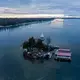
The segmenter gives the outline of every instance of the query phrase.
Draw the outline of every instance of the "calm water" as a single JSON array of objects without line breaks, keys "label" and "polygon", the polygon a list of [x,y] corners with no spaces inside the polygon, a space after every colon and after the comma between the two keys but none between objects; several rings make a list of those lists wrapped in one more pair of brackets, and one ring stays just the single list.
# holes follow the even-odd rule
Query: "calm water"
[{"label": "calm water", "polygon": [[[80,19],[66,19],[63,24],[58,27],[56,25],[49,23],[51,22],[47,22],[32,24],[28,25],[20,26],[16,28],[10,29],[1,29],[0,32],[0,80],[80,80]],[[48,60],[50,61],[45,61],[43,64],[39,63],[34,63],[34,64],[27,60],[24,60],[22,50],[20,49],[20,45],[26,40],[31,36],[38,37],[40,36],[43,31],[45,38],[49,36],[50,36],[52,40],[52,44],[55,45],[60,46],[62,48],[70,48],[72,52],[72,61],[71,63],[63,62],[55,62],[54,59]]]}]

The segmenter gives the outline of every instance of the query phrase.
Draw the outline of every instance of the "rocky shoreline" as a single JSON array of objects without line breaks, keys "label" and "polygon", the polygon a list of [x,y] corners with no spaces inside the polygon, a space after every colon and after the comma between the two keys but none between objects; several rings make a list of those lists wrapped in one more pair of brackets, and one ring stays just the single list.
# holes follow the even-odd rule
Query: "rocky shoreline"
[{"label": "rocky shoreline", "polygon": [[60,47],[55,47],[51,45],[50,46],[51,41],[50,37],[46,39],[46,43],[44,37],[44,36],[41,37],[36,39],[33,37],[29,38],[28,40],[24,42],[22,47],[23,49],[23,56],[25,59],[34,60],[42,60],[47,59],[45,60],[51,59],[54,53],[54,50],[59,48]]}]

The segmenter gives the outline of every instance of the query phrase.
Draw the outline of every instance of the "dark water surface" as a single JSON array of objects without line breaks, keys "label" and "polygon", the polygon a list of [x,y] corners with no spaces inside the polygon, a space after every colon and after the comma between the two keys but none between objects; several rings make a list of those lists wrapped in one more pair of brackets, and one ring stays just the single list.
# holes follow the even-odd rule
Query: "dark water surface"
[{"label": "dark water surface", "polygon": [[[28,25],[20,26],[16,28],[9,29],[1,29],[0,32],[0,80],[80,80],[80,19],[66,19],[63,24],[58,27],[55,27],[55,25],[50,23],[51,22],[47,22],[32,24]],[[41,63],[31,63],[30,61],[26,60],[24,60],[22,50],[20,49],[20,45],[31,36],[38,37],[40,36],[43,31],[45,38],[49,36],[50,36],[52,40],[52,44],[55,45],[60,46],[62,48],[70,48],[72,52],[72,61],[71,63],[63,62],[55,62],[54,59],[49,60],[44,62],[43,64]]]}]

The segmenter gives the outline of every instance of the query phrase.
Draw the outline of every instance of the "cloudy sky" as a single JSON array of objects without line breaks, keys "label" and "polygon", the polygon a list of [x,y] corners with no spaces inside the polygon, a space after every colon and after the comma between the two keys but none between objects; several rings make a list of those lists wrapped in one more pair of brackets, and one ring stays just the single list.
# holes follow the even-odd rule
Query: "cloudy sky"
[{"label": "cloudy sky", "polygon": [[80,14],[80,0],[0,0],[0,13],[56,13],[60,14],[58,13],[62,14],[60,13],[71,15],[80,15],[79,12]]}]

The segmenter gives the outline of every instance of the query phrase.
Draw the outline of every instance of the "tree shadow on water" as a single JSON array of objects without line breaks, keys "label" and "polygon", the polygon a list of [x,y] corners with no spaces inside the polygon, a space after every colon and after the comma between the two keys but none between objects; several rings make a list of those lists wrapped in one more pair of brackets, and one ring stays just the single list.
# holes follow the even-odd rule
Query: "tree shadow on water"
[{"label": "tree shadow on water", "polygon": [[5,30],[10,30],[20,27],[20,26],[24,26],[36,23],[42,23],[43,22],[53,20],[50,18],[51,19],[43,18],[38,19],[40,18],[34,18],[30,19],[32,18],[27,19],[29,18],[23,18],[19,19],[15,18],[14,19],[10,18],[9,19],[5,18],[1,19],[3,18],[0,18],[0,31]]}]

